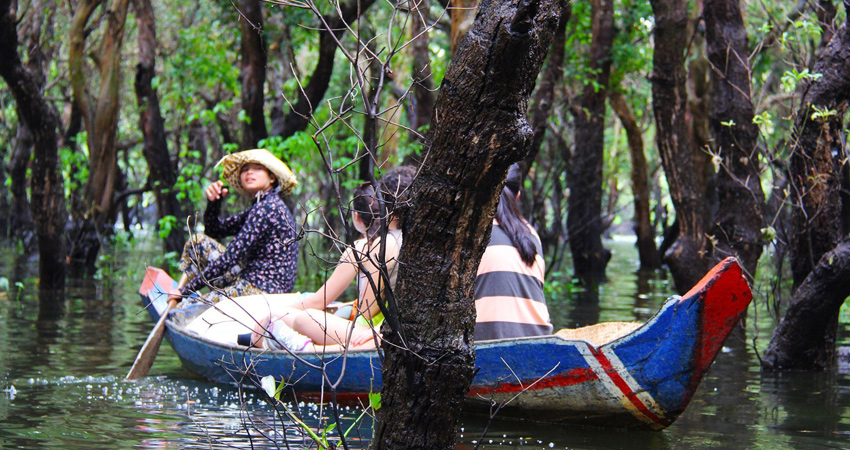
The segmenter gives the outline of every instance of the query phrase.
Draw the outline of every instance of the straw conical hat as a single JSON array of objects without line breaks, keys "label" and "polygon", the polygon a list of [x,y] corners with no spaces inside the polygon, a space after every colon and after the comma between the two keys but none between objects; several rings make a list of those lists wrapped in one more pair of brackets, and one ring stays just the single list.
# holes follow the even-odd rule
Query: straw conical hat
[{"label": "straw conical hat", "polygon": [[263,165],[277,180],[278,185],[283,193],[288,195],[297,185],[297,179],[288,166],[266,149],[253,149],[231,154],[224,157],[218,162],[216,166],[222,166],[222,177],[227,184],[241,194],[246,196],[250,195],[242,188],[240,176],[242,165],[249,163],[255,163]]}]

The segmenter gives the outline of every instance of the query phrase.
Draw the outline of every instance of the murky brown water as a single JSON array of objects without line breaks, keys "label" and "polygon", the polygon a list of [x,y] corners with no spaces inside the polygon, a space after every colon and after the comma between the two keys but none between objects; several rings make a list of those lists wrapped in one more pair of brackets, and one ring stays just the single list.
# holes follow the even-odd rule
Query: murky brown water
[{"label": "murky brown water", "polygon": [[[145,264],[154,258],[144,245],[120,254],[109,282],[78,280],[72,282],[61,318],[39,320],[33,278],[36,262],[14,257],[7,248],[0,260],[0,276],[9,279],[13,290],[0,298],[0,448],[116,449],[138,448],[277,448],[266,437],[288,435],[290,448],[303,448],[291,422],[276,422],[274,412],[250,392],[243,398],[234,386],[209,384],[184,371],[172,350],[165,343],[148,379],[131,384],[122,380],[151,327],[147,314],[140,314],[137,286]],[[769,341],[772,322],[761,302],[750,313],[752,327],[746,342],[729,341],[686,412],[675,424],[661,432],[640,432],[548,425],[535,422],[497,419],[486,437],[480,438],[488,418],[465,415],[458,430],[460,448],[502,448],[615,449],[746,448],[785,449],[850,447],[850,377],[844,368],[833,373],[762,375],[751,342],[754,337],[761,350]],[[615,255],[608,272],[612,281],[603,287],[599,309],[574,306],[573,294],[565,292],[561,300],[549,300],[555,327],[581,325],[594,320],[646,320],[671,292],[665,279],[641,280],[634,274],[636,254],[629,242],[612,242]],[[321,415],[328,415],[318,404],[296,404],[309,424],[316,425]],[[354,448],[368,440],[371,421],[361,423],[362,440],[352,440]],[[23,291],[16,295],[13,283],[23,282]],[[351,409],[342,412],[350,420],[357,412]],[[842,326],[842,342],[847,342],[847,328]]]}]

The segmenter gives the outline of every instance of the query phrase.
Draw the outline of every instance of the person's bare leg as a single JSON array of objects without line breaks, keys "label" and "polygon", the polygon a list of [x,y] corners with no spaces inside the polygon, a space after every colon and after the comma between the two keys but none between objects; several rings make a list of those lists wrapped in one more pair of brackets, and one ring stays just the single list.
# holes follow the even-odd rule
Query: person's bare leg
[{"label": "person's bare leg", "polygon": [[357,324],[347,319],[317,310],[308,309],[296,315],[291,327],[296,331],[312,339],[315,347],[323,347],[327,351],[332,351],[330,346],[340,346],[340,350],[347,345],[351,327],[355,327],[351,336],[365,336],[369,338],[356,340],[350,348],[375,348],[375,342],[372,338],[373,332],[371,328],[365,325]]}]

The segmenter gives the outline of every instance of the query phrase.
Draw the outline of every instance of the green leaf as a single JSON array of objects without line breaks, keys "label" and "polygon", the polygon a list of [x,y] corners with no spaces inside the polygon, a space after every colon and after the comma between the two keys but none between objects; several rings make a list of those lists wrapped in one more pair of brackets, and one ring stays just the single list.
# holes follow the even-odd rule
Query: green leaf
[{"label": "green leaf", "polygon": [[376,411],[380,409],[381,407],[381,396],[380,392],[376,393],[370,393],[369,396],[369,407]]}]

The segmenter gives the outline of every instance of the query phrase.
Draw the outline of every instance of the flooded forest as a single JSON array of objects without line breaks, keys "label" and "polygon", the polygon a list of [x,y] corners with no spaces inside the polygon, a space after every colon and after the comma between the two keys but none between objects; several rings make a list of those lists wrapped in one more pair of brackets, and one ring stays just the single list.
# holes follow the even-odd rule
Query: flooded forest
[{"label": "flooded forest", "polygon": [[[751,1],[747,0],[325,0],[175,0],[0,0],[0,436],[1,448],[682,448],[841,448],[850,433],[850,317],[843,303],[850,292],[850,171],[847,142],[850,98],[850,0]],[[210,229],[208,204],[220,205],[227,215],[250,210],[263,201],[259,194],[212,197],[208,187],[219,181],[243,194],[243,166],[229,179],[228,158],[250,149],[265,149],[295,177],[281,200],[292,216],[294,293],[320,292],[362,237],[379,236],[374,280],[360,262],[356,283],[339,290],[354,298],[373,288],[383,323],[372,327],[372,379],[383,386],[353,400],[324,359],[314,365],[322,395],[298,391],[298,380],[265,376],[252,364],[229,383],[193,370],[172,325],[154,324],[139,299],[147,267],[162,268],[180,288],[181,254],[193,237]],[[487,372],[488,347],[475,342],[478,264],[500,230],[506,193],[536,238],[547,321],[555,331],[611,322],[656,323],[690,297],[709,298],[717,265],[735,258],[753,298],[725,317],[719,307],[695,306],[703,316],[690,334],[695,357],[680,364],[701,369],[669,410],[638,384],[652,368],[629,370],[626,354],[587,344],[589,367],[552,381],[554,367],[530,381],[502,358],[513,379],[490,390],[476,388]],[[623,411],[663,431],[631,431],[615,422],[563,426],[554,407],[530,406],[543,390],[597,379],[603,371],[612,377],[606,389],[621,390]],[[363,231],[356,196],[370,188],[378,211],[371,231]],[[124,375],[146,352],[157,361],[138,381],[124,381]],[[414,174],[402,193],[384,189],[401,166]],[[404,238],[394,258],[385,257],[395,220]],[[642,331],[607,341],[612,346],[651,335]],[[145,339],[156,334],[168,342],[150,351]],[[489,409],[466,413],[475,394]],[[523,419],[502,418],[508,406],[523,410]],[[339,356],[356,372],[357,350]],[[533,366],[543,347],[529,347],[527,365]]]}]

